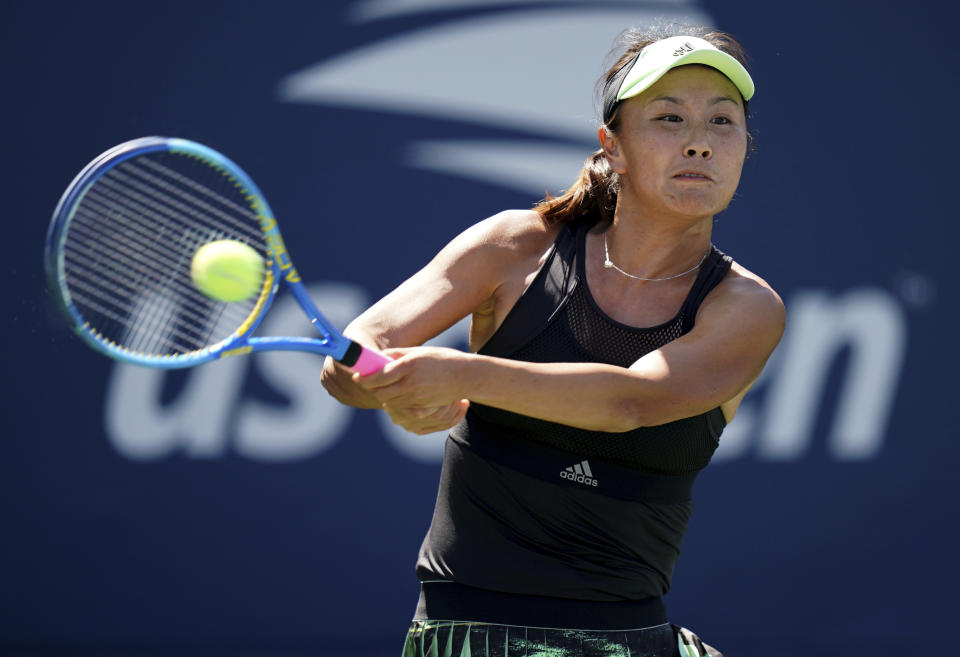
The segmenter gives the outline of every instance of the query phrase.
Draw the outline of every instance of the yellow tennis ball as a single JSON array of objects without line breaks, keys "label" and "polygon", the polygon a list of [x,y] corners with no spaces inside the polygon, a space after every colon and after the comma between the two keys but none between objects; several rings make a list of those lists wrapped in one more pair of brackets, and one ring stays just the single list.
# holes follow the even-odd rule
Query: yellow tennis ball
[{"label": "yellow tennis ball", "polygon": [[258,292],[262,286],[265,269],[264,257],[247,244],[233,240],[219,240],[205,244],[196,251],[191,261],[191,277],[195,286],[208,297],[225,302],[234,302],[246,300]]}]

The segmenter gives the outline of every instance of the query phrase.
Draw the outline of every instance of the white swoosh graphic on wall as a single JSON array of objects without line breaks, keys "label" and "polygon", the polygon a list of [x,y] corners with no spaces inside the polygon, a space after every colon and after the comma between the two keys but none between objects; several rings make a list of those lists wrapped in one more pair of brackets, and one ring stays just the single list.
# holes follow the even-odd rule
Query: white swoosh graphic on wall
[{"label": "white swoosh graphic on wall", "polygon": [[[475,149],[483,143],[431,142],[412,149],[410,164],[502,185],[504,177],[493,174],[495,160],[502,166],[531,170],[544,162],[543,153],[558,139],[567,145],[552,145],[554,155],[564,161],[554,162],[539,176],[525,176],[532,182],[524,190],[541,196],[545,187],[553,191],[569,185],[597,138],[593,93],[595,81],[604,72],[603,60],[619,33],[627,27],[668,21],[710,23],[710,17],[694,6],[673,7],[675,15],[643,8],[586,8],[582,7],[508,11],[437,24],[367,45],[289,75],[279,83],[279,96],[282,101],[351,107],[457,121],[525,133],[524,140],[543,138],[537,152],[525,157],[521,149],[496,145],[486,149],[484,166],[471,165],[463,148]],[[434,151],[434,159],[422,158],[425,149]],[[526,164],[514,159],[528,157]]]},{"label": "white swoosh graphic on wall", "polygon": [[[483,9],[500,9],[514,7],[530,7],[540,4],[557,6],[565,3],[569,4],[584,5],[584,0],[363,0],[353,4],[348,10],[348,17],[355,22],[365,22],[404,15],[456,10]],[[657,13],[678,14],[681,9],[691,6],[689,0],[663,0],[659,3],[649,2],[644,3],[648,9],[659,5],[663,8]],[[629,5],[635,8],[639,4],[638,0],[595,0],[589,5],[595,8],[604,6]]]},{"label": "white swoosh graphic on wall", "polygon": [[452,173],[534,196],[531,202],[540,198],[547,192],[555,194],[573,183],[587,157],[595,148],[589,145],[571,145],[549,141],[440,140],[413,142],[407,153],[407,163],[418,168],[434,171],[441,174]]}]

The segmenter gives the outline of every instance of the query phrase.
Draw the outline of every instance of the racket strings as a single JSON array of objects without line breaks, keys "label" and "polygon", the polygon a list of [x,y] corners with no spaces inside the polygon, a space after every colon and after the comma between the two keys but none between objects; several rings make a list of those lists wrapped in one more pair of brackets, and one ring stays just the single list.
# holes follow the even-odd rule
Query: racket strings
[{"label": "racket strings", "polygon": [[[210,304],[206,298],[195,295],[191,284],[176,273],[189,265],[189,254],[206,241],[198,235],[193,239],[184,240],[189,250],[171,248],[163,238],[166,229],[155,231],[179,216],[163,213],[162,198],[148,199],[111,179],[112,171],[87,193],[86,204],[77,209],[78,216],[89,219],[88,223],[75,222],[71,227],[82,233],[88,245],[98,252],[96,258],[77,259],[78,266],[83,267],[85,262],[95,262],[101,267],[107,267],[113,276],[113,281],[132,293],[142,286],[145,279],[153,282],[155,287],[177,287],[185,300],[184,310],[195,310],[194,321],[198,321],[210,311]],[[101,218],[115,212],[119,207],[130,211],[124,214],[128,219],[123,230]],[[187,235],[191,232],[190,226],[182,222],[183,214],[177,230]],[[221,305],[225,309],[233,308],[240,322],[245,315],[236,312],[236,305]],[[87,271],[89,275],[102,274],[103,269]],[[203,341],[206,335],[198,335],[193,339]],[[133,280],[129,273],[137,273],[137,279]],[[157,211],[146,204],[154,202]],[[109,295],[101,293],[101,298],[110,299]],[[207,239],[218,238],[215,233]],[[176,267],[169,267],[172,261]]]},{"label": "racket strings", "polygon": [[86,192],[76,206],[64,246],[64,269],[67,286],[74,302],[91,326],[107,339],[131,351],[161,355],[176,355],[206,348],[229,337],[249,316],[256,302],[222,303],[210,299],[194,288],[190,276],[190,262],[197,248],[213,239],[235,239],[249,244],[262,254],[268,253],[255,211],[247,205],[243,190],[224,173],[203,162],[182,156],[169,156],[170,167],[154,160],[152,156],[140,156],[124,162],[102,175]]},{"label": "racket strings", "polygon": [[[103,270],[87,266],[89,253],[77,253],[68,244],[66,254],[75,269],[70,284],[75,302],[95,312],[102,318],[112,321],[116,328],[109,330],[102,323],[98,329],[116,342],[134,351],[149,353],[186,352],[194,350],[209,337],[210,331],[201,331],[193,324],[183,322],[161,330],[160,326],[169,326],[160,319],[169,316],[168,312],[159,312],[153,316],[141,313],[131,316],[130,308],[137,298],[138,291],[143,289],[142,279],[122,278],[118,273],[113,276],[114,289],[108,291],[102,286],[89,282],[97,279],[104,280]],[[245,319],[246,314],[231,309],[230,305],[220,304],[219,314],[215,308],[205,308],[194,300],[173,294],[158,296],[154,285],[153,304],[158,311],[175,304],[186,315],[192,315],[193,322],[219,324],[222,318],[233,319],[228,323],[234,327]],[[160,342],[151,341],[150,336],[162,333],[166,339]],[[131,326],[137,326],[139,339],[128,332]],[[117,267],[121,268],[124,263],[114,258]],[[179,342],[172,341],[174,337],[181,338]],[[118,333],[127,336],[118,339]],[[153,327],[152,333],[144,331]]]},{"label": "racket strings", "polygon": [[[138,163],[177,183],[179,187],[168,182],[162,177],[152,175],[128,162],[128,166],[120,170],[116,169],[112,172],[123,181],[125,170],[139,177],[148,184],[141,188],[148,193],[161,190],[168,193],[167,197],[157,193],[156,199],[179,209],[187,216],[195,216],[196,209],[220,220],[220,226],[235,230],[237,235],[245,238],[254,248],[264,252],[264,242],[257,215],[249,206],[235,202],[228,197],[216,192],[179,172],[154,161],[144,158]],[[244,191],[223,176],[223,181],[229,184],[231,193],[239,199]],[[180,204],[179,199],[193,204],[193,208]],[[199,196],[187,194],[183,187],[196,192]],[[204,198],[213,203],[204,202]],[[227,208],[228,213],[220,208]]]},{"label": "racket strings", "polygon": [[[159,334],[151,327],[149,332],[141,331],[137,334],[125,333],[119,330],[104,330],[102,323],[97,329],[106,337],[131,350],[144,353],[168,353],[173,350],[185,353],[194,349],[195,336],[186,335],[175,329]],[[92,311],[98,315],[101,321],[106,318],[121,327],[131,327],[135,318],[128,312],[129,304],[121,308],[94,286],[80,279],[75,279],[73,283],[73,292],[75,297],[80,296],[82,304],[87,312]],[[151,306],[158,309],[166,304],[153,302]],[[186,338],[181,342],[173,341],[175,337]]]},{"label": "racket strings", "polygon": [[[77,209],[77,215],[89,219],[87,223],[74,224],[71,228],[81,232],[90,246],[102,253],[97,262],[104,266],[110,266],[111,262],[116,262],[117,275],[122,277],[124,272],[135,271],[130,268],[138,264],[137,271],[141,274],[152,274],[157,281],[162,280],[175,287],[184,295],[187,308],[192,308],[202,313],[208,312],[209,304],[206,297],[201,298],[194,294],[194,288],[190,282],[174,274],[179,270],[168,267],[173,260],[181,267],[189,267],[189,254],[207,241],[224,237],[223,233],[208,234],[204,237],[187,225],[181,225],[182,235],[188,236],[193,232],[196,236],[182,240],[188,250],[174,248],[161,238],[154,230],[168,219],[146,205],[136,202],[136,194],[126,194],[131,198],[125,198],[122,187],[116,191],[106,184],[97,189],[91,189],[86,196],[89,203]],[[125,227],[130,230],[107,232],[115,227],[98,219],[121,206],[130,210]],[[131,288],[136,290],[136,281],[131,281]],[[236,309],[236,305],[228,305],[226,309]]]}]

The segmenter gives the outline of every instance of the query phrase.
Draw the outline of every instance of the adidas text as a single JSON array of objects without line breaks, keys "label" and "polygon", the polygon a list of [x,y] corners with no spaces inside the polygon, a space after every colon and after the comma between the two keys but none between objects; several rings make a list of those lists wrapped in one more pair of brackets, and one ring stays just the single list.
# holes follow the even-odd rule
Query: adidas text
[{"label": "adidas text", "polygon": [[599,482],[593,476],[588,461],[585,460],[580,463],[571,466],[560,472],[560,476],[565,479],[586,485],[597,487]]}]

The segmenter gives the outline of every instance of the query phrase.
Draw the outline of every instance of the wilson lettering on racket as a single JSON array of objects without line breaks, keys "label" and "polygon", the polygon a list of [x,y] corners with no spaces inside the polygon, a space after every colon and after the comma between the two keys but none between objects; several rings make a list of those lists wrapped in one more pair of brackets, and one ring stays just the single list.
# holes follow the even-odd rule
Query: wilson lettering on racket
[{"label": "wilson lettering on racket", "polygon": [[[294,267],[267,202],[255,183],[238,165],[217,151],[187,139],[147,137],[117,145],[90,162],[67,187],[54,212],[45,243],[45,266],[50,287],[74,329],[90,346],[116,360],[152,367],[182,369],[231,355],[266,350],[296,350],[331,356],[352,370],[365,374],[380,370],[390,359],[343,336],[315,306]],[[219,240],[233,240],[250,246],[265,259],[262,287],[246,301],[219,302],[198,291],[191,278],[191,260],[201,246]],[[273,302],[282,280],[319,333],[319,337],[256,337],[252,335]]]}]

